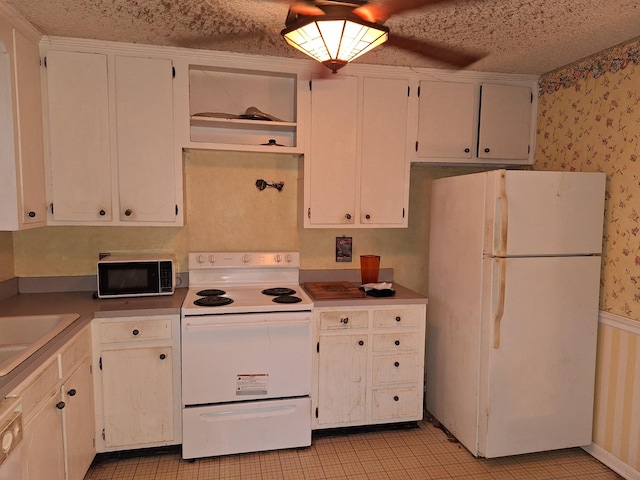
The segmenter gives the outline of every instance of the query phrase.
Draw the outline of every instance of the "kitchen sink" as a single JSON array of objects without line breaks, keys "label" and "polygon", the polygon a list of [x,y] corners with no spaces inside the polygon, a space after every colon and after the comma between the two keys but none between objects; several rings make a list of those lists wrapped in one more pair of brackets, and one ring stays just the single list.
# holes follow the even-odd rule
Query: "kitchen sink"
[{"label": "kitchen sink", "polygon": [[73,313],[68,314],[36,315],[8,316],[0,317],[0,376],[7,375],[21,363],[76,320],[80,315]]}]

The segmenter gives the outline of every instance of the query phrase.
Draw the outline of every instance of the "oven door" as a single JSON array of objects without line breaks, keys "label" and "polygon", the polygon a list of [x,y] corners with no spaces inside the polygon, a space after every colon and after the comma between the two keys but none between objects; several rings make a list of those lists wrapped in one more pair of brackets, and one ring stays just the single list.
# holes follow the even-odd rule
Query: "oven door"
[{"label": "oven door", "polygon": [[301,396],[310,396],[312,369],[312,312],[283,312],[252,314],[226,314],[220,315],[186,316],[182,319],[182,391],[183,405],[199,405],[216,403]]}]

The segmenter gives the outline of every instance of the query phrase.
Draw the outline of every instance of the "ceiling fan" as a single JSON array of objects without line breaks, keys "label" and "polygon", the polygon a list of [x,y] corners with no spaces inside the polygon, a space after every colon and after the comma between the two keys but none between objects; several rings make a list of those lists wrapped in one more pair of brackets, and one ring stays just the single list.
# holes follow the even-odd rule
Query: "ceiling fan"
[{"label": "ceiling fan", "polygon": [[383,24],[391,16],[430,5],[454,0],[294,0],[290,5],[282,35],[288,44],[317,60],[335,73],[346,64],[363,54],[384,43],[390,46],[413,52],[457,68],[464,68],[479,60],[484,55],[438,45],[434,43],[394,34]]}]

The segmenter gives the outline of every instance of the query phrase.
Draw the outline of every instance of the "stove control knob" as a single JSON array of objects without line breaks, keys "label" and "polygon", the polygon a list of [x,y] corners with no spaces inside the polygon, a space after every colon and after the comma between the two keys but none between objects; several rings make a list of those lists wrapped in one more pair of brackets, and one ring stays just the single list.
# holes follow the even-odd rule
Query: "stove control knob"
[{"label": "stove control knob", "polygon": [[214,264],[216,261],[215,256],[213,255],[209,255],[208,257],[208,261],[210,264]]},{"label": "stove control knob", "polygon": [[276,263],[280,263],[282,259],[281,256],[282,255],[276,254],[274,258],[274,259]]},{"label": "stove control knob", "polygon": [[292,261],[292,256],[289,254],[288,253],[285,257],[286,262],[289,263]]},{"label": "stove control knob", "polygon": [[204,263],[205,260],[203,255],[198,255],[196,258],[197,263],[201,264]]},{"label": "stove control knob", "polygon": [[244,263],[249,263],[251,260],[251,255],[245,254],[244,256],[243,254],[242,261]]}]

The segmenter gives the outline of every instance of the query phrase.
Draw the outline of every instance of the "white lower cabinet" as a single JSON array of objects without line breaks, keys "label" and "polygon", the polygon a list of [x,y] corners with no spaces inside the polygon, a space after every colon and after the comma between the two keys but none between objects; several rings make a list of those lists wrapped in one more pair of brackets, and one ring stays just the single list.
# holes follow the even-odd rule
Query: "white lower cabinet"
[{"label": "white lower cabinet", "polygon": [[101,452],[177,444],[181,443],[180,398],[180,315],[159,315],[134,317],[93,319],[94,362],[99,366],[95,374],[97,451]]},{"label": "white lower cabinet", "polygon": [[60,401],[58,391],[50,391],[38,410],[28,423],[24,424],[22,455],[23,480],[65,480],[64,450],[61,414],[58,406]]},{"label": "white lower cabinet", "polygon": [[22,383],[11,395],[22,397],[24,427],[22,447],[22,480],[82,480],[95,456],[94,437],[94,416],[93,385],[91,363],[91,341],[90,328],[87,327]]},{"label": "white lower cabinet", "polygon": [[389,305],[372,308],[316,307],[314,312],[316,329],[316,354],[314,360],[313,403],[314,411],[313,428],[317,429],[421,420],[423,413],[424,351],[425,345],[426,305]]}]

